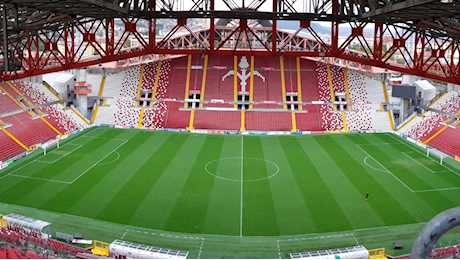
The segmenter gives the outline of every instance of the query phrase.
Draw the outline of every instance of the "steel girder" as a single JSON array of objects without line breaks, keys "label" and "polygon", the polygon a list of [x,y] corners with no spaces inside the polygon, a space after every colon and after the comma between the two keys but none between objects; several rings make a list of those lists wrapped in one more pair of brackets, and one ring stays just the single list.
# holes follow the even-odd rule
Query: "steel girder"
[{"label": "steel girder", "polygon": [[37,31],[47,28],[52,31],[63,28],[69,24],[76,24],[88,19],[129,18],[154,19],[220,18],[235,19],[292,20],[299,20],[345,22],[366,22],[401,25],[408,29],[415,31],[422,31],[435,37],[442,36],[460,39],[460,0],[311,0],[305,1],[301,9],[297,0],[248,0],[244,1],[222,0],[224,6],[215,7],[215,0],[33,0],[2,0],[2,8],[7,9],[7,15],[9,23],[9,36],[13,39],[20,38],[25,32],[32,34]]},{"label": "steel girder", "polygon": [[[251,26],[251,22],[246,20],[235,21],[238,26],[211,26],[212,28],[195,32],[190,29],[185,19],[179,19],[175,25],[163,39],[155,39],[155,19],[149,20],[149,29],[146,37],[139,32],[136,25],[140,19],[123,19],[124,29],[120,37],[115,37],[115,19],[107,19],[93,21],[68,27],[53,33],[44,31],[9,46],[11,52],[22,54],[22,66],[20,71],[1,72],[0,77],[4,80],[20,78],[116,61],[119,67],[169,58],[173,55],[244,55],[267,56],[297,56],[306,57],[341,66],[372,72],[373,66],[453,83],[460,84],[460,70],[458,60],[460,49],[458,42],[448,38],[435,38],[424,33],[398,29],[390,25],[359,23],[351,23],[351,33],[345,38],[339,40],[340,27],[332,23],[332,36],[328,38],[315,32],[309,21],[302,21],[297,31],[291,32],[277,30],[274,23],[272,27],[263,27]],[[129,38],[139,41],[139,47],[124,48]],[[365,31],[373,28],[373,36],[369,36]],[[397,56],[402,64],[394,61]],[[177,35],[181,30],[186,34]]]},{"label": "steel girder", "polygon": [[460,38],[460,0],[402,0],[380,1],[373,0],[367,4],[370,8],[365,12],[361,13],[360,19],[363,20],[369,19],[373,21],[378,21],[384,23],[393,23],[390,21],[395,21],[395,23],[403,23],[408,27],[415,31],[420,30],[425,31],[435,37],[442,36],[452,37],[458,39]]},{"label": "steel girder", "polygon": [[[458,59],[460,55],[457,35],[449,32],[454,28],[423,29],[420,21],[402,20],[402,12],[408,8],[420,8],[433,3],[429,0],[396,0],[389,3],[376,0],[312,0],[303,12],[297,12],[293,0],[251,0],[247,6],[237,4],[232,0],[222,0],[230,11],[217,11],[212,0],[191,0],[192,5],[186,8],[180,5],[182,0],[4,0],[2,4],[4,21],[2,42],[0,56],[0,64],[7,65],[6,58],[14,65],[20,63],[21,71],[0,72],[3,79],[18,78],[115,61],[120,65],[125,65],[167,58],[171,55],[200,54],[238,55],[304,56],[335,64],[369,71],[374,67],[389,69],[454,83],[460,83]],[[177,24],[161,40],[156,37],[156,18],[177,18]],[[195,32],[189,27],[185,17],[208,17],[210,29]],[[284,19],[300,20],[300,26],[296,32],[284,32],[277,30],[277,20]],[[318,34],[310,25],[312,20],[330,21],[331,37]],[[149,29],[145,38],[136,27],[140,18],[148,18]],[[115,37],[115,23],[113,18],[103,19],[108,17],[121,17],[124,26],[121,37]],[[348,21],[352,29],[342,42],[339,24]],[[272,19],[272,27],[255,27],[254,19]],[[223,17],[232,22],[231,26],[217,26],[213,17]],[[124,48],[128,38],[138,40],[139,46],[132,48]],[[395,14],[392,21],[377,18],[390,11]],[[273,12],[258,12],[259,7],[268,4]],[[445,8],[459,0],[444,0]],[[376,20],[386,23],[375,24],[367,23]],[[366,35],[370,27],[374,36]],[[396,63],[397,57],[404,65]],[[360,50],[351,52],[351,47]],[[403,21],[407,23],[391,25]],[[428,19],[424,23],[434,22]]]}]

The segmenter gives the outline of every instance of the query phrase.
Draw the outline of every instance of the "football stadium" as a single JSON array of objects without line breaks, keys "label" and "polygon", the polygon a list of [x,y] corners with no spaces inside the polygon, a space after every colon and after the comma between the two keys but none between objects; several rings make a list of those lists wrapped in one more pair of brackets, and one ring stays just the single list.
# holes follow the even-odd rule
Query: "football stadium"
[{"label": "football stadium", "polygon": [[[67,3],[19,0],[2,2],[2,30],[0,100],[0,258],[28,259],[35,258],[121,259],[128,258],[247,258],[281,259],[314,258],[318,259],[359,258],[363,259],[460,258],[460,175],[460,133],[458,128],[460,110],[459,50],[456,17],[441,23],[437,17],[457,12],[456,1],[400,1],[393,3],[362,1],[318,1],[272,0],[236,1],[230,0],[112,1],[72,0]],[[423,24],[413,22],[425,15]],[[423,10],[438,10],[428,16]]]}]

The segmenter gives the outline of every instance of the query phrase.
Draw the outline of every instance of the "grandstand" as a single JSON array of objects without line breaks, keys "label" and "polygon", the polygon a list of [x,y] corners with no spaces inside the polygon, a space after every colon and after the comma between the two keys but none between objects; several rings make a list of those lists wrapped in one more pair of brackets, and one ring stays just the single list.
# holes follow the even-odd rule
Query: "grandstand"
[{"label": "grandstand", "polygon": [[1,99],[1,119],[3,125],[2,130],[0,150],[1,150],[1,161],[6,161],[22,153],[33,150],[35,145],[44,143],[59,136],[63,135],[67,132],[78,130],[88,123],[71,109],[66,109],[54,95],[42,84],[33,84],[29,82],[21,81],[1,83],[0,88],[2,92]]},{"label": "grandstand", "polygon": [[407,124],[403,125],[398,131],[407,136],[420,141],[445,153],[453,157],[460,155],[459,146],[456,136],[457,136],[456,126],[459,120],[455,118],[460,111],[460,97],[458,91],[453,91],[444,95],[430,106],[430,107],[423,115],[419,116],[414,115]]},{"label": "grandstand", "polygon": [[[268,180],[275,190],[267,198],[275,204],[275,208],[251,199],[249,194],[242,194],[246,216],[258,219],[268,210],[296,226],[296,232],[288,225],[280,229],[281,222],[268,219],[260,223],[250,221],[242,215],[240,231],[236,232],[228,225],[221,231],[208,222],[203,223],[195,217],[186,221],[178,214],[178,206],[189,217],[194,216],[196,209],[187,208],[187,204],[200,205],[207,201],[217,207],[216,190],[198,200],[190,201],[175,191],[169,195],[175,200],[154,202],[160,208],[166,204],[177,205],[165,211],[172,217],[155,212],[151,212],[160,222],[148,220],[146,202],[132,202],[142,198],[146,200],[163,189],[171,189],[165,182],[163,188],[153,186],[132,195],[127,194],[131,187],[140,183],[129,178],[125,180],[129,185],[114,195],[114,200],[92,214],[82,208],[100,203],[87,197],[109,192],[106,187],[97,185],[91,190],[79,188],[83,199],[70,198],[71,188],[45,195],[35,207],[42,203],[51,207],[50,214],[63,205],[56,196],[66,198],[76,207],[83,216],[123,224],[172,231],[173,245],[155,238],[152,245],[161,252],[165,246],[168,253],[184,250],[195,256],[223,257],[219,253],[203,252],[204,241],[213,248],[225,251],[219,244],[229,242],[222,238],[211,238],[202,234],[247,236],[303,234],[299,241],[310,240],[308,233],[353,229],[356,234],[351,241],[348,234],[329,235],[328,244],[335,247],[354,246],[362,239],[357,230],[378,227],[382,214],[374,208],[374,215],[358,211],[359,216],[368,214],[372,221],[351,221],[349,213],[333,210],[340,217],[319,229],[315,215],[302,205],[295,213],[278,203],[275,195],[285,199],[272,180],[277,180],[286,167],[290,169],[298,186],[306,181],[299,174],[304,169],[316,168],[318,175],[310,188],[317,193],[319,189],[329,190],[336,185],[324,180],[324,164],[337,165],[347,174],[356,188],[355,197],[367,191],[364,187],[376,186],[376,176],[366,179],[363,184],[352,177],[351,167],[361,167],[365,171],[385,172],[394,179],[389,182],[408,191],[393,191],[405,198],[417,193],[436,192],[457,193],[459,168],[449,160],[441,165],[435,151],[428,158],[425,153],[393,136],[380,135],[347,137],[347,141],[334,138],[327,141],[321,136],[311,140],[301,137],[298,144],[283,138],[261,140],[241,138],[240,143],[228,140],[201,141],[198,136],[194,141],[184,134],[165,135],[166,139],[140,132],[117,132],[89,129],[75,137],[68,136],[89,127],[105,126],[154,130],[187,131],[194,133],[286,134],[337,133],[390,133],[394,127],[391,112],[383,108],[388,102],[385,84],[377,80],[375,75],[305,59],[240,56],[200,56],[190,55],[126,68],[107,74],[102,81],[97,106],[93,109],[92,125],[76,111],[65,106],[61,99],[45,85],[19,80],[3,84],[1,98],[8,106],[2,107],[3,139],[1,153],[5,161],[21,157],[40,147],[46,148],[47,154],[31,153],[20,166],[5,169],[0,177],[7,191],[21,187],[23,182],[15,184],[14,180],[62,185],[78,185],[95,182],[91,172],[129,157],[124,147],[132,146],[131,152],[136,155],[135,163],[141,166],[135,176],[148,183],[155,179],[138,174],[151,167],[169,172],[176,153],[184,155],[178,159],[183,163],[188,160],[203,161],[207,175],[232,182],[238,181],[232,172],[221,172],[220,167],[240,167],[245,189],[250,189],[257,182]],[[453,157],[457,154],[456,142],[447,141],[456,135],[455,121],[449,123],[450,114],[456,114],[459,109],[457,102],[458,92],[450,92],[431,104],[425,115],[415,116],[398,131],[403,136],[417,140]],[[110,254],[105,247],[98,247],[94,252],[51,239],[46,243],[32,238],[30,248],[43,247],[56,254],[82,258],[106,257]],[[415,224],[427,218],[412,218],[404,209],[406,202],[401,201],[390,207],[403,221],[385,220],[386,225]],[[312,156],[305,148],[307,144],[316,151],[325,149],[325,158],[332,158],[332,162],[318,161],[312,165],[297,162],[299,156],[308,158]],[[318,250],[329,249],[286,244],[283,239],[277,239],[281,257],[303,252],[301,248]],[[145,213],[125,216],[130,222],[107,216],[114,215],[113,209],[134,206],[133,211]],[[123,231],[129,240],[142,249],[148,238],[141,238],[132,231]],[[210,154],[221,154],[217,159],[192,151],[222,147],[222,152],[215,151]],[[311,224],[299,225],[296,214],[312,216]],[[327,195],[320,192],[331,203],[344,196],[341,192]],[[270,154],[280,154],[280,150],[288,156],[285,166]],[[174,178],[174,183],[186,189],[192,188],[187,180]],[[351,154],[360,160],[354,166],[342,164]],[[199,233],[190,246],[184,242],[187,233]],[[177,168],[177,172],[188,172],[195,167],[190,163]],[[404,170],[393,166],[401,157],[406,160]],[[2,192],[5,202],[16,204],[17,200]],[[378,188],[371,196],[387,193],[387,188]],[[8,237],[3,238],[11,245],[16,244],[9,230]],[[273,257],[268,251],[252,248],[268,258]],[[414,182],[411,178],[417,170],[421,183]],[[221,192],[231,193],[236,189],[224,186]],[[61,140],[59,146],[50,146],[56,138]],[[66,164],[76,160],[80,162],[69,168]],[[445,176],[429,176],[443,171]],[[299,190],[304,199],[311,196]],[[395,199],[391,199],[380,203],[395,203]],[[216,219],[220,214],[208,212]],[[351,140],[354,146],[343,146]],[[212,184],[209,179],[202,179],[204,183]],[[127,195],[132,200],[119,200]],[[154,188],[152,196],[145,192]],[[272,230],[265,225],[279,226]],[[308,207],[320,207],[316,202]],[[200,224],[208,227],[196,229]],[[120,204],[112,209],[112,203]]]},{"label": "grandstand", "polygon": [[[294,111],[294,120],[299,131],[391,131],[391,116],[385,111],[381,111],[381,104],[387,102],[381,83],[364,74],[303,59],[297,68],[295,58],[284,62],[285,66],[281,69],[280,60],[276,58],[224,57],[212,56],[207,59],[206,70],[203,66],[204,60],[196,55],[144,66],[136,66],[107,77],[101,95],[104,101],[98,108],[94,123],[137,127],[140,126],[153,129],[174,128],[188,129],[191,123],[195,129],[273,131],[293,131],[293,118],[290,112]],[[331,111],[331,105],[314,105],[315,101],[329,103],[338,101],[357,103],[344,111],[343,107],[337,111]],[[192,93],[199,94],[198,99],[203,101],[194,109],[192,122],[191,107],[184,107],[183,101],[192,97]],[[294,109],[287,105],[285,111],[282,104],[289,97],[294,97],[304,109]],[[243,126],[241,110],[235,109],[241,96],[245,96],[248,107],[245,112]],[[336,99],[336,93],[341,93],[342,100]],[[254,68],[252,73],[249,62],[253,63]],[[301,92],[296,84],[300,80]],[[235,85],[234,73],[235,69],[237,76]],[[318,77],[318,83],[311,80]],[[148,102],[156,98],[157,102]],[[299,97],[299,92],[305,94]],[[283,76],[285,81],[280,81]]]},{"label": "grandstand", "polygon": [[[388,102],[385,84],[375,79],[374,75],[305,59],[213,56],[205,57],[191,55],[126,68],[107,75],[102,81],[97,105],[93,111],[91,127],[75,110],[64,107],[61,99],[44,85],[20,80],[4,84],[2,98],[10,108],[4,108],[2,153],[6,160],[28,154],[38,147],[46,148],[46,154],[33,153],[17,166],[3,170],[0,180],[8,192],[22,186],[22,182],[15,184],[14,180],[57,185],[75,185],[83,195],[82,199],[71,198],[72,190],[54,187],[55,191],[37,200],[37,204],[49,205],[50,213],[70,207],[86,217],[124,224],[170,231],[162,235],[176,239],[171,243],[155,238],[152,245],[157,251],[174,252],[186,251],[194,256],[224,257],[213,250],[227,250],[217,245],[230,242],[218,235],[228,235],[241,237],[302,234],[300,241],[312,239],[307,233],[354,230],[355,234],[339,233],[324,241],[336,248],[354,246],[363,238],[356,230],[377,228],[383,222],[389,225],[409,224],[411,230],[428,216],[413,218],[406,208],[408,204],[395,198],[385,201],[401,220],[381,220],[389,212],[372,209],[354,214],[338,209],[331,209],[337,217],[320,228],[315,215],[324,216],[319,209],[315,214],[302,205],[305,198],[321,196],[333,204],[346,193],[324,193],[339,184],[347,184],[346,178],[334,183],[326,180],[324,165],[335,165],[349,176],[352,186],[347,186],[346,191],[354,190],[356,199],[368,191],[366,187],[373,186],[372,197],[390,193],[380,183],[402,186],[403,190],[391,191],[407,199],[418,193],[441,192],[458,193],[460,168],[448,160],[441,165],[435,151],[429,155],[394,135],[350,136],[343,140],[320,135],[316,138],[297,137],[295,144],[281,136],[274,139],[233,138],[220,141],[212,136],[192,140],[187,134],[151,135],[146,132],[113,131],[95,127],[135,128],[152,130],[187,131],[194,133],[286,134],[337,133],[391,133],[394,127],[391,112],[383,108]],[[196,204],[199,208],[218,207],[219,192],[205,193],[192,201],[168,185],[168,180],[160,186],[153,176],[143,176],[143,172],[152,167],[161,172],[191,172],[194,176],[203,170],[194,168],[194,160],[202,164],[207,175],[228,182],[240,181],[247,191],[257,183],[268,181],[274,190],[266,195],[274,207],[251,198],[250,193],[241,193],[241,200],[245,200],[238,233],[228,224],[216,229],[216,223],[200,220],[201,211],[187,206]],[[447,124],[448,115],[458,111],[456,91],[445,95],[430,106],[433,110],[429,110],[420,118],[416,116],[399,130],[401,136],[427,142],[432,147],[451,155],[455,148],[452,142],[441,143],[455,135],[456,129],[450,127],[431,137]],[[113,177],[129,185],[114,194],[112,201],[98,209],[95,215],[84,209],[88,205],[99,205],[89,197],[100,199],[102,193],[111,194],[105,185],[99,186],[92,173],[126,160],[130,152],[139,168],[125,177],[116,173]],[[51,239],[45,243],[32,238],[30,248],[40,246],[60,255],[84,258],[109,257],[108,247],[95,247],[94,252]],[[298,190],[288,199],[299,207],[294,213],[288,204],[282,205],[274,195],[285,201],[278,185],[295,185],[289,181],[274,182],[285,169],[291,169],[296,185],[305,185],[307,180],[297,174],[312,168],[318,169],[315,181],[305,187],[315,193]],[[322,250],[329,248],[289,244],[277,238],[281,257],[311,249]],[[140,248],[151,238],[138,236],[127,228],[123,235]],[[299,158],[315,158],[306,145],[333,161],[299,162]],[[236,190],[198,175],[202,182],[221,186],[221,191],[230,194]],[[171,200],[150,201],[150,196],[160,196],[162,189],[170,189]],[[195,186],[182,177],[174,179],[174,184],[188,190]],[[133,176],[146,183],[154,182],[154,186],[131,193],[131,188],[142,184]],[[371,175],[362,180],[350,170],[357,167]],[[132,208],[133,215],[115,214],[119,207]],[[268,246],[263,250],[251,248],[268,258],[273,257]],[[311,224],[298,225],[303,215],[311,215]],[[260,219],[269,210],[273,216],[259,223],[248,218]],[[169,213],[165,215],[148,209],[153,204]],[[5,202],[16,204],[17,200],[2,192]],[[241,181],[230,169],[241,166]],[[200,233],[189,242],[184,243],[187,233]],[[392,180],[379,179],[375,173],[385,172]],[[227,212],[220,212],[207,213],[212,220]],[[404,170],[393,165],[401,163],[398,158],[405,158]],[[10,234],[4,238],[11,245],[16,243]],[[284,162],[274,158],[275,154],[285,154]],[[372,221],[368,222],[356,216],[367,214]],[[410,180],[416,171],[421,183]],[[204,242],[215,249],[203,252]],[[320,198],[308,207],[319,208]],[[71,202],[66,207],[57,196]],[[234,198],[227,198],[229,205],[236,205]],[[56,138],[61,140],[59,146],[51,145]],[[218,158],[203,153],[204,147]],[[263,193],[268,186],[257,184]],[[151,220],[146,214],[152,214],[159,222]],[[177,160],[181,161],[182,166],[171,166]],[[204,233],[215,234],[218,238],[207,237]],[[445,176],[430,176],[443,171]],[[285,220],[279,223],[274,216]],[[374,248],[383,245],[370,243]],[[422,130],[424,124],[432,127]],[[387,240],[394,237],[386,233]],[[291,221],[293,226],[282,224]],[[223,150],[211,150],[216,146]],[[181,214],[189,216],[186,221]],[[267,225],[278,227],[272,230]],[[168,204],[177,206],[164,208]],[[122,216],[131,221],[126,223]],[[349,161],[358,159],[354,164]],[[88,188],[79,187],[89,184]]]},{"label": "grandstand", "polygon": [[[0,258],[68,258],[91,259],[157,258],[338,258],[407,259],[417,234],[433,216],[460,204],[460,134],[458,129],[460,108],[458,65],[458,1],[402,1],[398,6],[383,2],[264,0],[242,1],[223,0],[119,1],[67,1],[65,8],[54,0],[45,3],[22,0],[1,3],[2,35],[0,49]],[[459,258],[460,230],[454,229],[438,240],[429,258]],[[64,72],[71,76],[64,82],[53,81],[53,75],[43,81],[42,74]],[[430,94],[417,90],[416,79],[424,79]],[[401,84],[407,93],[389,92]],[[392,81],[389,77],[396,72],[406,73]],[[320,24],[318,20],[331,22],[329,29]]]}]

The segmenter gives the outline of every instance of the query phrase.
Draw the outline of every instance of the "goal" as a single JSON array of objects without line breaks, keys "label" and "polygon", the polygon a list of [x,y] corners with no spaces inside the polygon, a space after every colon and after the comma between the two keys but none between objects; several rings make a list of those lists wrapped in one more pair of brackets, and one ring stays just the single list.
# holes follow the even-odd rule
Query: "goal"
[{"label": "goal", "polygon": [[[443,163],[443,159],[449,156],[433,148],[427,147],[427,155],[426,155],[428,158],[437,159],[441,160],[439,162],[441,166]],[[430,156],[431,155],[433,156]]]},{"label": "goal", "polygon": [[48,150],[55,146],[56,144],[56,148],[59,149],[59,139],[53,139],[45,143],[41,146],[44,151],[44,155],[48,154],[47,153],[47,149]]}]

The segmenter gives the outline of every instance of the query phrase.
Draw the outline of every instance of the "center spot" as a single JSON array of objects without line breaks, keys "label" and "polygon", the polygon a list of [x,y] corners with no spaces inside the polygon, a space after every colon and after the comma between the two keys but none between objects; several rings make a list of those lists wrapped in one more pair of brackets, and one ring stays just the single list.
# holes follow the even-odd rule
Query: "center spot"
[{"label": "center spot", "polygon": [[230,181],[244,182],[253,181],[258,181],[268,179],[274,176],[279,173],[279,168],[277,164],[271,161],[263,159],[258,158],[246,157],[229,157],[225,158],[222,158],[208,162],[205,166],[205,169],[207,173],[217,178]]}]

